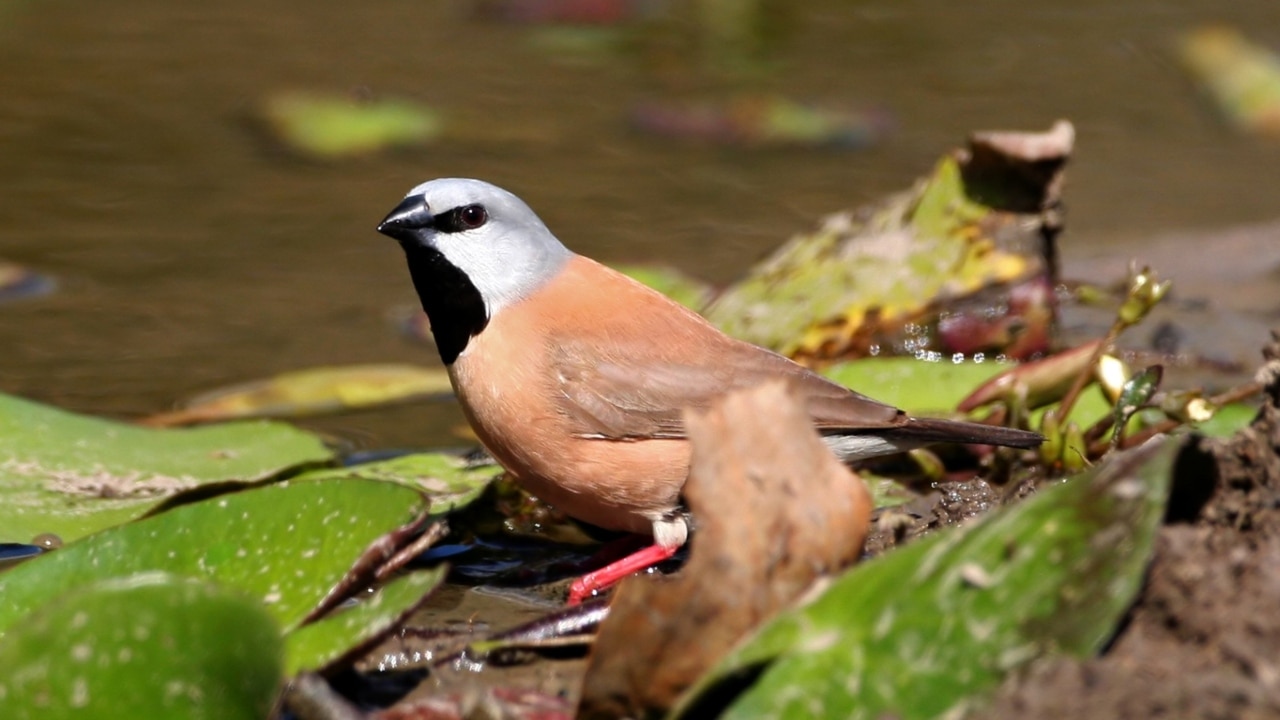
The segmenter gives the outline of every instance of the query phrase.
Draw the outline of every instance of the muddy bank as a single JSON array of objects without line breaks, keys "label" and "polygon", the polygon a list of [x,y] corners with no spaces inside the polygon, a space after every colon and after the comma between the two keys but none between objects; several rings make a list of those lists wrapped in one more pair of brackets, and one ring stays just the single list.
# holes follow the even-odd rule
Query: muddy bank
[{"label": "muddy bank", "polygon": [[[1146,586],[1117,637],[1101,657],[1082,661],[1058,658],[1043,661],[1005,683],[993,703],[982,715],[989,718],[1087,717],[1272,718],[1280,714],[1280,584],[1280,383],[1271,381],[1268,401],[1251,427],[1226,440],[1191,440],[1181,459],[1168,523],[1161,529]],[[1280,357],[1280,341],[1265,350],[1269,361]]]}]

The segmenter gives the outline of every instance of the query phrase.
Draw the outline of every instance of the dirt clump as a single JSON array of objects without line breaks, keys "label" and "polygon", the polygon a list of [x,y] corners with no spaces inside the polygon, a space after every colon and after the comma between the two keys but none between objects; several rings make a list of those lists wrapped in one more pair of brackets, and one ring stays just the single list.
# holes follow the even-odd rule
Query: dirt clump
[{"label": "dirt clump", "polygon": [[[1116,638],[1100,657],[1082,660],[1057,657],[1041,661],[1004,684],[990,706],[979,711],[983,718],[1069,717],[1280,718],[1280,542],[1280,381],[1271,373],[1267,400],[1252,426],[1225,440],[1189,439],[1178,466],[1167,524],[1160,531],[1146,586]],[[1267,348],[1268,367],[1275,368],[1280,349],[1280,341]]]}]

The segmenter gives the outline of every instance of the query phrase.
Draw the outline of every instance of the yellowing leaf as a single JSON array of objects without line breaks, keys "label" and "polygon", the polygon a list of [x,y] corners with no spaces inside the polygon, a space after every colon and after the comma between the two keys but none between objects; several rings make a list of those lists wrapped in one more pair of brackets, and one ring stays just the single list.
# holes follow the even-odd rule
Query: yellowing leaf
[{"label": "yellowing leaf", "polygon": [[[883,340],[911,353],[930,349],[926,330],[916,328],[925,312],[977,296],[980,291],[1022,283],[1034,287],[1034,280],[1050,272],[1042,254],[1051,221],[1039,211],[1057,195],[1056,170],[1072,149],[1073,129],[1062,122],[1046,133],[989,133],[975,135],[969,150],[946,156],[916,188],[854,213],[841,213],[827,217],[816,231],[793,238],[718,297],[706,312],[709,319],[730,334],[791,356],[822,359],[870,353],[882,344],[881,335],[902,334],[902,340]],[[997,303],[1007,313],[1033,319],[1032,326],[1046,325],[1051,314],[1038,310],[1048,299],[1029,290],[1021,296],[1010,295]],[[1040,167],[1040,174],[1018,172],[1023,167]]]},{"label": "yellowing leaf", "polygon": [[269,379],[240,384],[206,393],[192,399],[183,409],[150,417],[143,423],[155,426],[169,426],[250,417],[297,417],[451,395],[452,390],[446,369],[392,364],[371,364],[315,368],[284,373]]}]

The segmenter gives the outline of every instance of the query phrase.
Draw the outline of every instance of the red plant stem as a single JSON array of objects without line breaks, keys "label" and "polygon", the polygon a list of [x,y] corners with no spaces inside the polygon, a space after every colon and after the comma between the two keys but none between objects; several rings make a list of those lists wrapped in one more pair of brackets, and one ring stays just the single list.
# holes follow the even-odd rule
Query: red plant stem
[{"label": "red plant stem", "polygon": [[1065,428],[1066,419],[1093,372],[1100,358],[1110,347],[1124,327],[1123,322],[1117,319],[1091,355],[1084,369],[1076,378],[1054,412],[1060,422],[1059,426]]}]

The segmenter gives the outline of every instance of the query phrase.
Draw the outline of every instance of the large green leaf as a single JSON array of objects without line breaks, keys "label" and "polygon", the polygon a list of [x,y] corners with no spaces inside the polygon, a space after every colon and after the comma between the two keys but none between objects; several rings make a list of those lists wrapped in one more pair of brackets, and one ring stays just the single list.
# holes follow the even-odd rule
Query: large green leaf
[{"label": "large green leaf", "polygon": [[408,486],[360,479],[336,479],[324,481],[290,481],[212,498],[90,536],[0,575],[0,636],[39,605],[93,581],[153,570],[213,581],[260,599],[287,632],[297,626],[338,583],[355,561],[372,543],[394,529],[419,520],[427,510],[427,498]]},{"label": "large green leaf", "polygon": [[48,599],[44,607],[26,618],[0,642],[0,708],[7,720],[110,719],[116,718],[242,720],[258,720],[268,716],[282,676],[282,646],[277,624],[258,602],[206,583],[155,573],[112,580]]},{"label": "large green leaf", "polygon": [[[774,619],[734,651],[692,689],[676,713],[690,718],[727,702],[727,718],[758,717],[934,718],[956,716],[997,684],[1006,673],[1047,652],[1094,653],[1108,639],[1139,588],[1166,501],[1176,442],[1156,441],[1114,458],[1107,465],[992,515],[977,524],[942,533],[876,559],[839,576],[805,604]],[[735,697],[730,693],[738,682],[750,685]]]},{"label": "large green leaf", "polygon": [[67,541],[139,516],[161,497],[201,484],[231,480],[250,481],[268,477],[290,467],[328,460],[332,455],[315,436],[281,423],[243,422],[193,429],[171,430],[148,429],[80,415],[0,393],[0,541],[30,542],[39,533],[53,532]]}]

